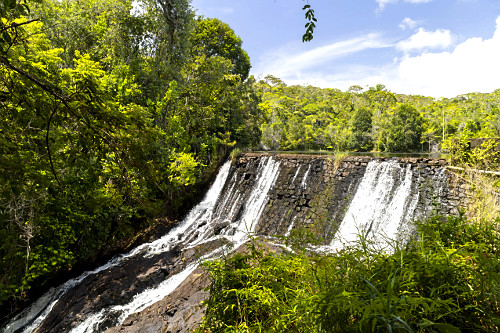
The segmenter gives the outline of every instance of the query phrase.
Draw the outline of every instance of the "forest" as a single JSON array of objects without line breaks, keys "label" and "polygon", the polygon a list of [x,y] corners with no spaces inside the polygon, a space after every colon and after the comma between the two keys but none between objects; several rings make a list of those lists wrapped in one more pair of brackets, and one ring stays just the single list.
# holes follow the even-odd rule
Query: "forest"
[{"label": "forest", "polygon": [[23,300],[31,289],[35,289],[80,264],[93,262],[113,248],[121,248],[137,233],[158,222],[161,216],[173,220],[183,214],[208,181],[220,162],[235,145],[250,146],[258,144],[260,112],[253,79],[248,77],[251,60],[241,47],[242,41],[226,24],[215,19],[196,18],[187,1],[142,1],[139,10],[133,11],[132,1],[41,1],[1,1],[0,95],[1,117],[0,158],[0,303],[12,298]]},{"label": "forest", "polygon": [[337,89],[323,89],[311,86],[288,86],[278,78],[269,75],[264,80],[260,80],[255,86],[262,100],[259,105],[263,113],[264,119],[260,126],[262,133],[261,143],[263,148],[275,150],[319,150],[352,151],[421,152],[438,151],[443,152],[449,150],[458,138],[491,138],[498,137],[500,133],[500,89],[488,94],[480,93],[472,93],[450,98],[435,99],[430,97],[398,94],[389,91],[381,84],[366,88],[355,86],[344,92]]},{"label": "forest", "polygon": [[466,137],[498,137],[500,133],[500,90],[490,93],[472,93],[449,99],[402,95],[390,91],[382,84],[372,87],[353,86],[347,91],[306,86],[289,86],[277,77],[256,78],[250,75],[251,62],[241,40],[227,24],[219,20],[196,16],[188,0],[2,0],[0,8],[0,133],[0,307],[6,315],[59,279],[127,247],[137,235],[161,223],[172,223],[186,213],[209,183],[221,162],[234,150],[312,150],[408,152],[447,151]]}]

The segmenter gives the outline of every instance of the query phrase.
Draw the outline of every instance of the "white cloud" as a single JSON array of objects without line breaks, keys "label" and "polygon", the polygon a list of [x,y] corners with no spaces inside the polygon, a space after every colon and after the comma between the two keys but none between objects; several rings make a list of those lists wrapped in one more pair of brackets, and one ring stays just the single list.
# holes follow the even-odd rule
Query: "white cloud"
[{"label": "white cloud", "polygon": [[378,10],[382,12],[386,5],[390,4],[394,4],[398,3],[398,0],[377,0],[375,1],[379,4]]},{"label": "white cloud", "polygon": [[491,39],[471,38],[456,46],[452,52],[430,53],[425,53],[418,56],[403,58],[397,68],[397,80],[401,83],[407,83],[407,91],[413,91],[428,95],[451,97],[459,94],[471,92],[490,92],[500,87],[500,67],[497,62],[500,57],[500,16],[496,21],[496,31]]},{"label": "white cloud", "polygon": [[439,29],[433,32],[431,31],[427,31],[423,28],[419,28],[418,32],[413,35],[409,38],[398,43],[397,48],[405,53],[413,51],[417,51],[427,49],[445,49],[452,44],[453,38],[449,30]]},{"label": "white cloud", "polygon": [[289,48],[285,48],[271,54],[266,54],[263,58],[264,60],[257,64],[253,72],[262,73],[269,73],[282,78],[289,77],[330,62],[335,59],[365,50],[370,49],[388,47],[392,45],[382,41],[380,34],[372,33],[364,36],[358,37],[343,41],[337,42],[300,53],[300,52],[295,53]]},{"label": "white cloud", "polygon": [[[426,51],[416,55],[406,55],[382,66],[364,65],[355,65],[345,66],[341,72],[330,74],[324,69],[311,68],[310,61],[318,62],[320,66],[327,67],[329,60],[347,55],[354,52],[360,52],[372,48],[388,46],[377,35],[373,34],[371,39],[367,36],[333,44],[329,46],[300,54],[291,55],[289,60],[285,55],[282,59],[275,58],[268,71],[261,74],[271,73],[279,77],[289,84],[309,84],[324,87],[336,88],[346,90],[352,85],[373,86],[379,83],[386,85],[390,90],[397,93],[414,94],[436,97],[451,97],[470,92],[490,92],[500,88],[500,67],[497,62],[500,57],[500,15],[496,21],[496,30],[491,38],[487,39],[477,38],[471,38],[462,42],[449,51],[433,52]],[[277,71],[272,71],[273,65]],[[281,67],[278,61],[283,62]]]},{"label": "white cloud", "polygon": [[[391,4],[396,4],[400,1],[398,0],[374,0],[379,4],[378,11],[382,11],[384,10],[386,5]],[[423,3],[427,3],[432,1],[434,0],[402,0],[405,2],[415,4]]]},{"label": "white cloud", "polygon": [[417,26],[418,22],[410,18],[407,17],[402,20],[402,21],[399,25],[399,27],[403,30],[409,29],[413,29]]}]

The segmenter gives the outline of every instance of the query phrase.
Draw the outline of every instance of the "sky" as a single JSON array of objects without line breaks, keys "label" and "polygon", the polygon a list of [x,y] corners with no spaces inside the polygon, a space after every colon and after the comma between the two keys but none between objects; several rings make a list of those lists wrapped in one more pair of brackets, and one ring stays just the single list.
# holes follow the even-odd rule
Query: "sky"
[{"label": "sky", "polygon": [[[243,47],[249,55],[252,63],[251,74],[260,79],[269,74],[279,78],[289,85],[297,84],[339,89],[345,91],[354,84],[366,88],[382,83],[390,91],[397,93],[451,98],[461,94],[476,92],[488,93],[500,88],[500,0],[193,0],[192,5],[197,14],[209,18],[217,18],[227,23],[243,41]],[[315,11],[317,25],[312,42],[302,43],[305,21],[303,7],[308,2]]]}]

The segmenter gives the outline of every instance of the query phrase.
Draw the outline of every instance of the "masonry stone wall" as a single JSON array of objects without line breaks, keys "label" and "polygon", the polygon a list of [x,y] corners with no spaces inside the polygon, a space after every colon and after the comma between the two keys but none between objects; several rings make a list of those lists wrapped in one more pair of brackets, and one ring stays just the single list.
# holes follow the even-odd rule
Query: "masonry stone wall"
[{"label": "masonry stone wall", "polygon": [[[419,195],[417,211],[429,213],[437,211],[446,214],[458,214],[458,209],[466,203],[466,186],[454,180],[452,176],[445,168],[447,161],[443,159],[421,158],[383,158],[352,156],[346,157],[339,161],[335,161],[334,156],[320,155],[300,155],[279,154],[271,156],[280,163],[280,172],[274,186],[271,190],[263,212],[255,230],[257,234],[270,235],[288,235],[295,230],[309,230],[317,237],[319,242],[326,243],[330,241],[342,220],[349,205],[364,175],[368,163],[374,159],[380,161],[395,160],[402,166],[411,168],[414,186],[412,190]],[[256,174],[248,166],[255,166],[259,159],[267,155],[250,153],[241,155],[234,165],[236,173],[245,174],[245,181],[238,185],[244,191],[253,186]]]}]

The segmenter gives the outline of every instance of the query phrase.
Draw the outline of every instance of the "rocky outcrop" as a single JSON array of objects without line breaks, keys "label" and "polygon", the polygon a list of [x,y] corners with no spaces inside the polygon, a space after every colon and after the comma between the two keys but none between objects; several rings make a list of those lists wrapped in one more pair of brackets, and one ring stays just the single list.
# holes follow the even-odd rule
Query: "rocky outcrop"
[{"label": "rocky outcrop", "polygon": [[[151,285],[164,280],[170,275],[183,267],[180,249],[177,248],[171,251],[150,258],[138,257],[132,258],[121,265],[112,267],[96,274],[90,275],[79,284],[65,293],[55,305],[51,312],[36,331],[39,333],[48,332],[68,332],[74,327],[74,323],[92,313],[98,313],[100,309],[113,305],[126,304],[138,293]],[[100,330],[115,324],[108,319],[95,329]]]},{"label": "rocky outcrop", "polygon": [[132,315],[127,318],[121,326],[113,327],[104,332],[109,333],[173,333],[192,332],[201,322],[203,317],[204,309],[202,302],[208,298],[209,294],[205,289],[208,285],[209,281],[206,272],[199,266],[175,291],[168,295],[160,301],[140,312]]}]

